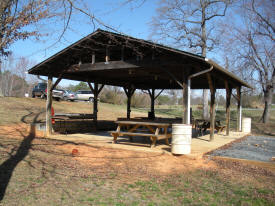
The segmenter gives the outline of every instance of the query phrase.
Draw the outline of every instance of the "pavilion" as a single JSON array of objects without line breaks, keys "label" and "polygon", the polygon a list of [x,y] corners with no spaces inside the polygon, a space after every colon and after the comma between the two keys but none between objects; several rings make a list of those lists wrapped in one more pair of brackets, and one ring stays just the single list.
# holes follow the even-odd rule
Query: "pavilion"
[{"label": "pavilion", "polygon": [[[242,87],[246,87],[251,88],[251,86],[217,64],[213,61],[204,57],[194,54],[133,37],[98,29],[94,32],[83,38],[35,66],[29,70],[29,74],[47,76],[48,80],[46,116],[46,134],[50,136],[52,129],[51,120],[52,92],[61,80],[65,79],[83,81],[88,83],[94,95],[94,99],[93,112],[95,121],[97,121],[97,98],[104,85],[118,86],[123,88],[127,96],[127,118],[130,118],[130,112],[131,98],[136,89],[148,90],[151,100],[151,115],[154,116],[154,101],[159,94],[155,94],[155,90],[174,89],[181,89],[183,96],[183,107],[182,124],[190,124],[190,89],[210,89],[211,96],[210,115],[210,140],[214,139],[215,109],[215,95],[216,89],[226,89],[226,134],[229,135],[230,115],[230,101],[233,89],[237,90],[238,114],[237,128],[239,132],[241,128],[241,91]],[[55,83],[52,82],[54,76],[57,79]]]}]

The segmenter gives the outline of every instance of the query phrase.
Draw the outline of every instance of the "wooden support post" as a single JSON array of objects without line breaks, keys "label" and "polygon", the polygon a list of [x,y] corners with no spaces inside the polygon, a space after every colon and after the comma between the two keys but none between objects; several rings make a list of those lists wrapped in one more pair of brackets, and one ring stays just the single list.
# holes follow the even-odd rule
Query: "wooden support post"
[{"label": "wooden support post", "polygon": [[188,113],[189,115],[188,108],[188,77],[184,72],[183,77],[182,85],[183,87],[182,93],[183,101],[183,110],[182,123],[184,124],[188,124],[189,120],[189,118]]},{"label": "wooden support post", "polygon": [[210,113],[210,141],[213,141],[214,139],[215,122],[215,94],[216,90],[210,74],[208,73],[207,72],[207,77],[210,90],[211,94],[211,98]]},{"label": "wooden support post", "polygon": [[241,132],[239,131],[241,131],[242,124],[241,126],[242,122],[242,105],[241,90],[241,86],[237,88],[237,99],[238,103],[237,108],[237,131]]},{"label": "wooden support post", "polygon": [[94,120],[95,128],[97,129],[98,110],[98,97],[104,86],[105,85],[101,85],[99,89],[99,87],[98,83],[94,83],[94,88],[90,82],[88,82],[88,84],[94,95],[93,104],[93,110]]},{"label": "wooden support post", "polygon": [[156,96],[155,93],[155,89],[152,89],[152,92],[149,88],[148,91],[151,101],[151,114],[154,120],[155,116],[155,111],[154,107],[155,101],[163,91],[165,89],[162,89]]},{"label": "wooden support post", "polygon": [[228,82],[229,81],[225,80],[226,96],[226,135],[229,135],[230,127],[230,99],[231,101],[232,88],[230,87],[229,86]]},{"label": "wooden support post", "polygon": [[61,74],[53,85],[52,84],[51,90],[54,90],[58,84],[59,84],[62,79],[63,74]]},{"label": "wooden support post", "polygon": [[93,111],[95,123],[97,123],[97,119],[98,107],[98,83],[94,83],[94,96],[93,107]]},{"label": "wooden support post", "polygon": [[130,119],[131,107],[131,97],[129,96],[127,96],[127,119]]},{"label": "wooden support post", "polygon": [[52,85],[52,76],[50,73],[48,77],[47,88],[47,93],[46,110],[46,136],[50,136],[52,133],[52,111],[51,113],[52,107],[52,89],[51,91]]},{"label": "wooden support post", "polygon": [[[151,99],[151,111],[153,115],[155,112],[154,110],[155,96],[155,89],[152,89],[152,93],[150,94],[152,94]],[[154,115],[154,116],[155,116],[156,115]]]},{"label": "wooden support post", "polygon": [[187,89],[187,118],[186,116],[187,120],[187,124],[190,124],[191,117],[192,113],[191,115],[190,101],[191,103],[190,99],[191,87],[191,79],[188,78]]},{"label": "wooden support post", "polygon": [[135,88],[131,87],[132,88],[124,88],[126,87],[123,88],[126,94],[127,98],[127,119],[130,119],[131,107],[131,98],[135,91]]},{"label": "wooden support post", "polygon": [[147,117],[154,119],[155,117],[155,112],[154,108],[155,100],[155,89],[152,89],[152,91],[149,89],[148,91],[150,96],[151,102],[151,111],[149,112],[151,112],[149,116]]}]

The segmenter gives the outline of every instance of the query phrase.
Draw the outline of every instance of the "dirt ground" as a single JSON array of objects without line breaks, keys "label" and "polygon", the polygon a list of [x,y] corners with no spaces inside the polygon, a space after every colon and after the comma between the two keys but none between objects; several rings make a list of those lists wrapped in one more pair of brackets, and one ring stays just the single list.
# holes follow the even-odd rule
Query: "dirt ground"
[{"label": "dirt ground", "polygon": [[[129,179],[133,180],[133,176],[140,178],[149,178],[155,175],[167,175],[176,174],[196,169],[207,169],[216,170],[224,167],[225,171],[231,167],[229,163],[224,164],[222,160],[213,161],[207,158],[203,158],[194,160],[183,156],[175,156],[163,153],[161,154],[145,152],[141,152],[119,149],[94,147],[90,145],[78,144],[71,142],[52,140],[44,138],[42,133],[36,133],[36,137],[32,143],[32,149],[37,150],[35,149],[48,150],[45,152],[60,154],[61,156],[70,157],[77,162],[77,165],[82,168],[93,168],[92,173],[98,173],[107,172],[111,173],[119,171],[118,174],[123,175],[125,180]],[[0,136],[5,136],[13,139],[22,140],[29,134],[30,130],[29,125],[21,123],[7,126],[0,126]],[[272,168],[270,171],[263,171],[263,169],[256,166],[244,164],[248,169],[245,170],[257,171],[259,173],[267,173],[275,176],[275,172]],[[237,161],[231,160],[231,164],[235,165],[239,165],[239,170],[242,170],[243,163]]]},{"label": "dirt ground", "polygon": [[[196,167],[215,167],[213,163],[209,163],[205,164],[203,160],[198,161],[194,161],[190,159],[183,158],[179,156],[175,156],[166,154],[162,154],[141,152],[132,151],[128,150],[107,148],[102,148],[78,144],[70,143],[63,144],[59,141],[49,140],[43,137],[43,132],[40,133],[36,133],[36,138],[33,143],[34,146],[38,145],[41,141],[44,142],[48,142],[52,150],[53,149],[57,149],[61,153],[65,155],[72,156],[72,152],[74,149],[78,151],[74,156],[75,160],[79,161],[79,164],[91,166],[99,166],[108,165],[117,166],[130,165],[140,167],[146,167],[150,173],[156,172],[160,174],[167,174],[181,171]],[[0,136],[6,136],[12,138],[23,140],[22,137],[27,136],[30,130],[29,125],[21,123],[23,124],[18,124],[6,126],[0,126]]]},{"label": "dirt ground", "polygon": [[167,205],[255,205],[258,201],[260,205],[272,205],[275,201],[274,185],[269,184],[275,181],[275,170],[244,162],[233,160],[214,159],[209,157],[194,160],[183,156],[175,156],[164,153],[157,153],[98,147],[67,141],[44,138],[39,134],[31,135],[27,124],[17,124],[8,126],[0,126],[0,205],[42,205]]}]

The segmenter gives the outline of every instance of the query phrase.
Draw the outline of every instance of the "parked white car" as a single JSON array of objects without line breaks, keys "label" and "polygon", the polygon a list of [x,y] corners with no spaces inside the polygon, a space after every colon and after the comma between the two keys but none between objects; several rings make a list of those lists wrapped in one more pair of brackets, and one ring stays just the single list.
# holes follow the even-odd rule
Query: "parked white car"
[{"label": "parked white car", "polygon": [[94,96],[92,92],[93,91],[85,90],[78,90],[76,93],[76,99],[79,100],[92,101],[94,100]]},{"label": "parked white car", "polygon": [[68,101],[75,101],[76,99],[76,94],[73,92],[69,90],[65,90],[64,94],[63,95],[63,100]]}]

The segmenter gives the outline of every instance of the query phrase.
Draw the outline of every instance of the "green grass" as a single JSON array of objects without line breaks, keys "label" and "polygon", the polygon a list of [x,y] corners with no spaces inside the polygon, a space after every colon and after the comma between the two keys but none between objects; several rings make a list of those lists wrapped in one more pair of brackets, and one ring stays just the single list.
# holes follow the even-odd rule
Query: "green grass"
[{"label": "green grass", "polygon": [[[33,119],[37,116],[37,122],[45,121],[45,100],[28,98],[21,98],[8,97],[4,98],[0,98],[0,125],[13,124],[23,122],[27,123],[31,123]],[[243,117],[248,117],[252,118],[252,133],[274,135],[275,131],[273,128],[275,128],[275,110],[270,111],[270,123],[264,125],[259,123],[263,110],[253,110],[243,109]],[[85,102],[58,102],[54,101],[53,104],[56,112],[75,113],[92,113],[92,104]],[[109,120],[111,119],[114,120],[118,117],[126,117],[126,105],[118,105],[103,103],[99,103],[99,115],[102,114],[104,115],[104,119]],[[181,105],[156,105],[155,108],[156,116],[173,117],[182,117],[182,109]],[[231,117],[230,128],[235,130],[237,126],[237,114],[236,107],[232,106],[231,111]],[[131,116],[134,117],[138,113],[147,116],[147,114],[150,109],[148,108],[131,108],[132,112]],[[220,106],[216,113],[216,118],[220,120],[223,125],[225,125],[225,110]],[[202,114],[202,110],[195,105],[192,106],[193,109],[192,114],[195,119],[201,118]],[[110,114],[112,116],[110,119]]]}]

